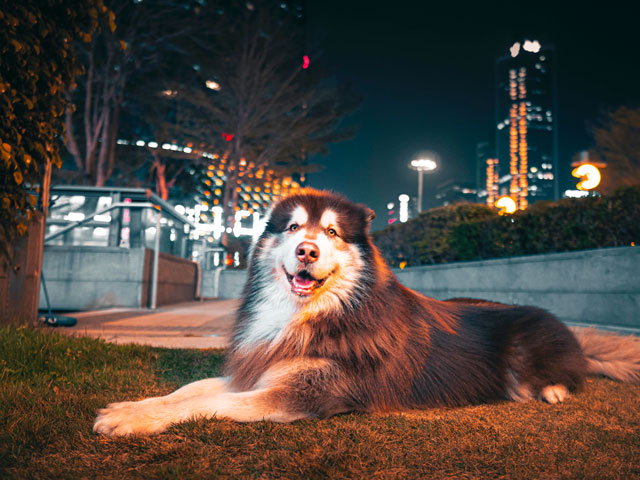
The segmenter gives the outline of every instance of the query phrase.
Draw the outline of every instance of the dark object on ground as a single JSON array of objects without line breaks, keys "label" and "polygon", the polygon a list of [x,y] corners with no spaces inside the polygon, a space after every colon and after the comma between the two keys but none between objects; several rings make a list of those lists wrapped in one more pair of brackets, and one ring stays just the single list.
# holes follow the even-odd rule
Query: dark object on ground
[{"label": "dark object on ground", "polygon": [[45,297],[47,303],[48,315],[46,315],[39,317],[39,320],[43,322],[45,325],[57,327],[58,326],[71,327],[77,324],[77,318],[67,316],[59,315],[53,315],[52,311],[51,311],[49,298],[45,280],[43,273],[41,271],[41,283],[44,291]]}]

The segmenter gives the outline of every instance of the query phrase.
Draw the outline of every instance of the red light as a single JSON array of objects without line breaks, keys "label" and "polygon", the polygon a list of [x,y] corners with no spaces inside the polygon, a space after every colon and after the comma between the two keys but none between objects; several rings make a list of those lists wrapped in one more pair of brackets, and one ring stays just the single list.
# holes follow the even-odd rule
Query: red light
[{"label": "red light", "polygon": [[310,60],[309,62],[309,57],[306,55],[304,55],[303,58],[303,69],[307,69],[309,66]]},{"label": "red light", "polygon": [[229,142],[233,139],[233,135],[232,134],[228,134],[224,132],[222,134],[222,138],[228,142]]},{"label": "red light", "polygon": [[397,220],[394,218],[392,218],[388,220],[388,224],[392,224]]}]

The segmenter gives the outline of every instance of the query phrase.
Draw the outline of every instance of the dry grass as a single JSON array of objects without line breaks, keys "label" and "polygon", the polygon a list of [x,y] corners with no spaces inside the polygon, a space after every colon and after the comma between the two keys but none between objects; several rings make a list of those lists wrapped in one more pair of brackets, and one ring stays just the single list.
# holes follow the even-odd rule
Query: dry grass
[{"label": "dry grass", "polygon": [[220,366],[220,352],[167,350],[130,346],[116,346],[89,339],[74,339],[30,329],[0,328],[0,478],[282,478],[640,478],[640,387],[592,378],[584,390],[561,405],[505,402],[491,405],[377,415],[348,414],[326,420],[300,421],[287,425],[269,423],[239,424],[224,420],[197,421],[175,426],[163,435],[147,438],[123,438],[114,440],[94,435],[90,430],[96,409],[109,402],[166,393],[179,384],[216,374]]}]

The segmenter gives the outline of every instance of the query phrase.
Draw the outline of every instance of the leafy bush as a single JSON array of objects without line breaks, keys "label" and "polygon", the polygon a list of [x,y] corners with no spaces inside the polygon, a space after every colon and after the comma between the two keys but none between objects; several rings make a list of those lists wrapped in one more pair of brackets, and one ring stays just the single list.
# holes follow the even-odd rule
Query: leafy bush
[{"label": "leafy bush", "polygon": [[375,234],[373,239],[389,263],[395,267],[404,259],[408,265],[417,265],[568,251],[594,248],[640,244],[640,186],[622,188],[607,196],[576,199],[563,199],[557,202],[539,202],[532,205],[528,210],[517,212],[513,215],[499,216],[487,207],[477,204],[460,204],[431,210],[405,224],[395,225]]},{"label": "leafy bush", "polygon": [[431,209],[406,223],[396,224],[373,234],[374,241],[388,262],[393,266],[397,266],[404,262],[409,266],[449,262],[459,260],[456,251],[452,249],[451,242],[453,229],[457,226],[469,222],[486,220],[498,217],[497,213],[485,205],[464,203]]},{"label": "leafy bush", "polygon": [[29,1],[3,2],[0,8],[0,114],[0,242],[9,242],[17,234],[24,234],[38,199],[28,191],[42,180],[45,165],[49,162],[60,166],[59,145],[64,133],[64,111],[67,105],[63,91],[72,84],[75,76],[81,72],[73,50],[73,40],[78,37],[88,41],[98,25],[98,19],[110,12],[101,0],[88,0],[81,2],[73,0]]},{"label": "leafy bush", "polygon": [[451,245],[460,260],[469,260],[579,250],[595,248],[640,244],[640,187],[627,187],[618,190],[609,196],[574,199],[563,199],[557,202],[542,202],[535,204],[528,210],[509,216],[495,218],[484,222],[470,222],[456,226],[451,233]]}]

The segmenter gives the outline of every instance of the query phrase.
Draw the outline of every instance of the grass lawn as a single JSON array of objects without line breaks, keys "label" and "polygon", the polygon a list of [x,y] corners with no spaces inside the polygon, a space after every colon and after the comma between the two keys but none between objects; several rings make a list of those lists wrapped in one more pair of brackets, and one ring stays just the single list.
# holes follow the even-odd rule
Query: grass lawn
[{"label": "grass lawn", "polygon": [[221,352],[158,349],[138,346],[117,346],[86,338],[72,338],[28,328],[0,328],[0,478],[288,478],[625,478],[640,478],[640,388],[603,379],[590,379],[584,390],[561,405],[505,402],[472,407],[371,415],[349,414],[325,420],[300,421],[287,425],[266,422],[240,424],[224,420],[201,420],[178,425],[158,436],[111,439],[94,435],[91,429],[96,410],[110,402],[168,393],[177,386],[198,379],[216,375],[221,365]]}]

